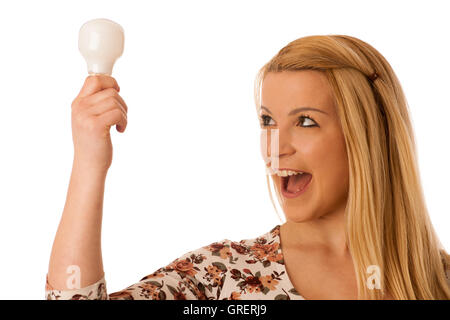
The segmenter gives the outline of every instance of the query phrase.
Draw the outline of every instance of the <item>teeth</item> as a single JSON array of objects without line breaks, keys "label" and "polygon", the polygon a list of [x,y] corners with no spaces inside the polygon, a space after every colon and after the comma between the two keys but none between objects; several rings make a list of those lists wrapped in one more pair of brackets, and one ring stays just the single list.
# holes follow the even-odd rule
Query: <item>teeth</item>
[{"label": "teeth", "polygon": [[298,174],[302,174],[304,172],[297,172],[289,170],[281,170],[276,173],[279,176],[284,177]]}]

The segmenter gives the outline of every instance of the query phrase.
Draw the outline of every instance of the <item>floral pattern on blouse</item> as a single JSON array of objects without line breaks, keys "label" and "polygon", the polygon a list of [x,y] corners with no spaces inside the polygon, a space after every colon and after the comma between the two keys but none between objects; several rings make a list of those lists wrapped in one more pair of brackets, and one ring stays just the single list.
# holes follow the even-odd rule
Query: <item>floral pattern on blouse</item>
[{"label": "floral pattern on blouse", "polygon": [[252,239],[241,240],[237,242],[225,239],[186,253],[169,264],[144,277],[138,282],[122,290],[113,293],[107,294],[105,277],[90,285],[83,288],[72,290],[56,290],[52,288],[46,279],[45,295],[47,300],[252,300],[303,300],[304,298],[296,291],[287,274],[280,246],[280,224],[263,235]]},{"label": "floral pattern on blouse", "polygon": [[[287,274],[280,245],[280,225],[277,225],[268,232],[256,238],[243,240],[237,242],[225,239],[186,253],[169,264],[144,277],[138,282],[122,290],[107,294],[105,277],[86,287],[74,290],[55,290],[49,285],[47,276],[45,292],[46,300],[302,300],[306,299],[296,291]],[[448,284],[450,285],[450,270],[443,259]]]}]

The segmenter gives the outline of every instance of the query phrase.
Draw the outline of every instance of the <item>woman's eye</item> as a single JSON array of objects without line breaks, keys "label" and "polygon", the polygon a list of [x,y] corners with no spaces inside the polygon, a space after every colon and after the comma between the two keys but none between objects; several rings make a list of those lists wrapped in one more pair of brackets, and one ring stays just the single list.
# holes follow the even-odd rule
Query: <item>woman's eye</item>
[{"label": "woman's eye", "polygon": [[271,117],[266,115],[262,115],[264,116],[261,116],[261,125],[264,127],[270,125],[266,122],[270,119],[271,119]]},{"label": "woman's eye", "polygon": [[301,126],[304,127],[313,127],[318,125],[316,123],[311,117],[307,116],[300,116],[299,118],[299,122],[300,124],[303,120],[307,120],[308,123],[308,121],[313,124],[311,125]]},{"label": "woman's eye", "polygon": [[[314,119],[313,119],[309,116],[303,116],[303,115],[298,118],[299,122],[297,123],[304,123],[306,119],[306,125],[299,125],[302,127],[314,127],[318,126],[315,121]],[[272,120],[270,116],[264,115],[262,116],[261,117],[261,126],[266,127],[264,126],[269,126],[268,120]],[[310,123],[309,125],[307,124]]]}]

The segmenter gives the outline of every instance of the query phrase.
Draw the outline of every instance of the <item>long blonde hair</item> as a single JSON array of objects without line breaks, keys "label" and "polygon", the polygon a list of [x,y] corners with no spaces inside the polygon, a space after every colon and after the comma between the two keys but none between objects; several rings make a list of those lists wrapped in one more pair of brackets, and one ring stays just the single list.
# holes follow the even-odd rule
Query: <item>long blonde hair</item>
[{"label": "long blonde hair", "polygon": [[[409,114],[409,108],[399,81],[387,60],[372,46],[354,37],[343,35],[319,35],[300,38],[289,43],[258,71],[255,83],[255,100],[258,113],[261,105],[260,94],[263,80],[268,72],[296,71],[308,69],[321,71],[326,75],[333,91],[338,114],[345,139],[349,162],[349,191],[346,209],[346,234],[357,277],[358,299],[382,299],[387,290],[395,299],[450,299],[450,292],[445,275],[450,259],[433,228],[426,207],[419,174],[415,138]],[[381,290],[371,289],[366,285],[367,269],[371,265],[379,266]],[[368,77],[376,71],[379,77],[372,82]],[[276,188],[278,200],[283,201]]]}]

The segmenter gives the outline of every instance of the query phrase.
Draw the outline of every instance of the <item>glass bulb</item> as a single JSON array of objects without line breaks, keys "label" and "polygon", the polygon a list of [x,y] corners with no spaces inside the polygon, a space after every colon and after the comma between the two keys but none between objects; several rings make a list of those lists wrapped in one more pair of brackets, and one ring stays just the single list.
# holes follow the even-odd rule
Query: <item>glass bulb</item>
[{"label": "glass bulb", "polygon": [[78,47],[87,64],[87,69],[89,74],[105,74],[111,76],[113,67],[116,60],[122,55],[124,47],[124,32],[122,27],[115,22],[108,19],[95,19],[87,22],[82,25],[79,32]]}]

